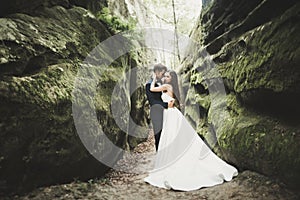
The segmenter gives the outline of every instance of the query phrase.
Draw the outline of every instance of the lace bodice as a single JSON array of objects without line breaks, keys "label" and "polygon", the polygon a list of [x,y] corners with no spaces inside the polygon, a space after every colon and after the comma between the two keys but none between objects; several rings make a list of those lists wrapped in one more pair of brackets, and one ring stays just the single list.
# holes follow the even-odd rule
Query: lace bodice
[{"label": "lace bodice", "polygon": [[176,100],[170,96],[166,93],[162,93],[161,97],[163,101],[164,102],[168,102],[172,100]]}]

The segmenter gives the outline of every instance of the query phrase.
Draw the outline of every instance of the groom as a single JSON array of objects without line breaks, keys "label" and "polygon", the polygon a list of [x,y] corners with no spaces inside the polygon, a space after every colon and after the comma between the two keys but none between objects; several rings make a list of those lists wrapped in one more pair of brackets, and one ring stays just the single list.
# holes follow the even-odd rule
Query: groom
[{"label": "groom", "polygon": [[[152,92],[150,91],[150,87],[152,80],[152,79],[146,83],[146,95],[150,105],[150,117],[152,122],[155,139],[155,144],[156,150],[157,152],[163,123],[163,110],[169,108],[167,107],[172,107],[174,102],[169,102],[169,104],[162,101],[161,96],[162,92]],[[162,84],[162,80],[160,80],[164,77],[164,73],[167,71],[167,67],[160,63],[154,65],[153,72],[154,72],[156,76],[156,80],[155,87],[157,87],[161,85]]]}]

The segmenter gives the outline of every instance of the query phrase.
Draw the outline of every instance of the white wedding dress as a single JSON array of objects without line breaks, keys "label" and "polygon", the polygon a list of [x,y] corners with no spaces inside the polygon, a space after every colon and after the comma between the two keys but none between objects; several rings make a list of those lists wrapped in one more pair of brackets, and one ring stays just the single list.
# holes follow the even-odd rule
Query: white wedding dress
[{"label": "white wedding dress", "polygon": [[[163,128],[160,139],[158,150],[155,159],[154,168],[144,180],[152,185],[162,188],[185,191],[189,191],[199,189],[203,187],[208,187],[223,183],[224,181],[229,181],[238,174],[238,170],[221,159],[214,153],[210,149],[202,140],[180,111],[176,108],[169,108],[164,110],[163,121]],[[166,93],[162,93],[162,101],[167,102],[173,99]]]}]

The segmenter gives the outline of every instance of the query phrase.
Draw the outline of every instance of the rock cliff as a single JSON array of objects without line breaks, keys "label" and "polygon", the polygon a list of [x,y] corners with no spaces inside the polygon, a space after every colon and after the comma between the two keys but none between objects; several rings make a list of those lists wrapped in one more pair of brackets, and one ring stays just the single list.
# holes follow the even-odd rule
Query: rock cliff
[{"label": "rock cliff", "polygon": [[[27,190],[37,186],[67,182],[76,179],[84,180],[102,175],[110,168],[95,159],[86,149],[78,135],[74,123],[72,108],[72,93],[78,70],[90,51],[100,43],[114,34],[108,22],[99,18],[98,13],[108,5],[106,1],[65,0],[29,1],[25,2],[17,0],[4,2],[6,6],[1,7],[0,30],[1,34],[0,39],[0,127],[0,186],[1,192]],[[111,95],[115,85],[126,71],[137,66],[138,60],[132,55],[127,53],[103,68],[101,76],[97,76],[97,93],[94,97],[94,107],[98,120],[107,136],[116,146],[125,149],[137,143],[129,141],[127,133],[119,128],[114,119],[111,112]],[[143,93],[137,91],[131,97],[129,93],[130,84],[134,84],[135,79],[126,82],[119,92],[119,97],[129,101],[129,108],[134,119],[138,118],[139,124],[145,125],[144,103],[139,101],[143,101]],[[116,162],[121,156],[120,152],[115,153],[110,149],[101,150],[109,155],[112,163]],[[86,102],[77,102],[76,106],[81,106],[82,113],[76,112],[77,119],[84,115]],[[101,142],[94,141],[95,149],[101,149]],[[138,103],[130,103],[133,98]]]},{"label": "rock cliff", "polygon": [[[284,2],[280,1],[259,0],[251,1],[237,1],[220,0],[211,2],[204,8],[192,37],[199,44],[189,49],[194,54],[189,54],[185,59],[181,73],[186,79],[185,87],[191,87],[187,94],[186,105],[186,115],[203,136],[208,131],[212,137],[217,139],[220,154],[231,163],[235,164],[240,169],[250,169],[283,180],[291,186],[299,184],[300,173],[299,147],[300,142],[299,121],[300,108],[298,104],[300,97],[299,83],[300,77],[299,63],[300,55],[299,46],[300,42],[299,37],[300,30],[299,17],[300,4],[293,0]],[[195,112],[195,105],[199,105],[199,112]],[[222,86],[219,90],[215,88],[218,84]],[[225,95],[221,95],[223,86]],[[211,139],[210,144],[214,144]]]}]

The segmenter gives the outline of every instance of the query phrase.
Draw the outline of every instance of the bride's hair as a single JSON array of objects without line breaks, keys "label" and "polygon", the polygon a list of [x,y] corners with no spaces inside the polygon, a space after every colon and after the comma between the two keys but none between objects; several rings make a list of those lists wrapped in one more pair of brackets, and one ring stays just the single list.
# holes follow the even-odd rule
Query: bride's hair
[{"label": "bride's hair", "polygon": [[172,86],[175,100],[175,104],[174,104],[180,111],[180,95],[179,90],[178,77],[175,71],[173,70],[168,70],[167,73],[168,71],[171,77],[171,81],[170,83]]}]

